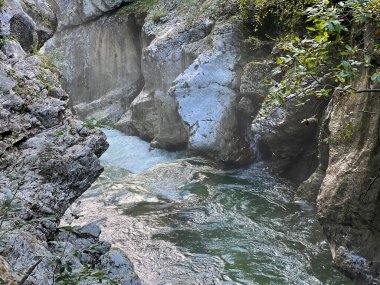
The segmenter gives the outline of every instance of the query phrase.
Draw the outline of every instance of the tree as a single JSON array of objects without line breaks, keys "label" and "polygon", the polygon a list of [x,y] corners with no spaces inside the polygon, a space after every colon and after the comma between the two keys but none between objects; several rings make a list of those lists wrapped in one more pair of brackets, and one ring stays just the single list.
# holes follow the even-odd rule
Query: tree
[{"label": "tree", "polygon": [[380,92],[380,89],[371,89],[357,90],[351,84],[365,68],[370,71],[370,78],[375,85],[380,83],[380,70],[378,64],[380,56],[380,47],[379,43],[380,33],[380,0],[348,0],[335,3],[325,0],[304,10],[304,14],[308,25],[305,32],[296,36],[286,35],[279,40],[274,50],[277,56],[276,62],[278,66],[273,70],[274,74],[281,74],[281,80],[267,82],[271,85],[270,91],[264,102],[264,112],[271,107],[281,105],[288,100],[298,100],[301,105],[309,96],[328,97],[335,93],[349,93]]}]

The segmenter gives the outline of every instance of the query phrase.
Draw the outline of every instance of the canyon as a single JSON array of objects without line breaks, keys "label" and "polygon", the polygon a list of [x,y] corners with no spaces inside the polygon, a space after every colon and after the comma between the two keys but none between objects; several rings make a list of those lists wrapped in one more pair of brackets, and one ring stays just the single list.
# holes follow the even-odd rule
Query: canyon
[{"label": "canyon", "polygon": [[[75,1],[7,0],[0,6],[1,48],[0,56],[1,144],[0,198],[21,204],[22,210],[3,226],[14,245],[2,248],[1,269],[9,285],[23,277],[14,273],[26,270],[30,261],[50,252],[60,252],[57,243],[66,243],[72,252],[93,246],[99,248],[98,252],[74,258],[72,263],[79,267],[94,258],[97,268],[107,271],[121,284],[140,284],[140,280],[124,252],[99,239],[100,226],[93,224],[82,225],[73,232],[59,225],[59,221],[80,196],[96,181],[103,171],[99,158],[107,149],[106,137],[96,126],[101,125],[116,129],[129,136],[136,136],[149,143],[150,152],[165,150],[184,156],[206,158],[208,162],[188,162],[168,167],[167,175],[186,184],[202,171],[217,176],[219,169],[243,168],[265,162],[266,167],[257,171],[286,178],[295,190],[290,199],[317,203],[317,218],[328,241],[334,265],[358,284],[378,284],[380,271],[379,157],[378,152],[380,99],[375,91],[353,96],[312,99],[300,108],[294,99],[261,117],[262,103],[268,88],[263,79],[271,77],[274,66],[272,51],[273,43],[268,41],[254,51],[245,40],[245,36],[235,16],[239,10],[238,2],[217,0],[197,1],[177,1],[161,0],[139,11],[129,9],[137,1],[81,0]],[[44,257],[36,266],[25,284],[48,284],[54,281],[54,269]],[[127,178],[121,185],[144,180],[151,191],[164,185],[148,183],[164,179],[154,169],[135,176],[116,171]],[[375,88],[364,70],[353,86],[365,89]],[[342,127],[352,122],[354,131],[351,139],[340,138]],[[212,284],[212,275],[195,284]],[[326,144],[328,136],[339,137],[334,143]],[[88,210],[88,215],[95,219],[97,210]],[[118,215],[116,210],[110,225],[116,231],[114,218]],[[106,232],[107,239],[112,239],[113,232]],[[314,118],[306,125],[302,120]],[[192,167],[199,164],[199,169],[195,172]],[[113,172],[106,166],[106,174]],[[15,187],[13,180],[19,181]]]}]

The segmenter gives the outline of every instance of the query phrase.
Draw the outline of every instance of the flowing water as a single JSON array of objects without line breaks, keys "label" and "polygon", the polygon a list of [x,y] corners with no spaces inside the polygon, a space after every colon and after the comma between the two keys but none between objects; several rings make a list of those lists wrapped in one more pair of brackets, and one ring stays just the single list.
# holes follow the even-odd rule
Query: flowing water
[{"label": "flowing water", "polygon": [[353,284],[332,267],[329,249],[316,219],[314,206],[306,203],[296,203],[292,201],[292,187],[287,181],[271,176],[263,165],[255,165],[245,169],[222,171],[201,158],[186,158],[184,152],[170,153],[159,150],[149,151],[149,144],[134,137],[125,136],[116,131],[105,130],[111,146],[101,159],[106,170],[98,180],[71,209],[82,216],[75,222],[80,225],[94,220],[102,226],[102,238],[108,240],[128,254],[144,284],[152,285],[165,284],[331,284]]}]

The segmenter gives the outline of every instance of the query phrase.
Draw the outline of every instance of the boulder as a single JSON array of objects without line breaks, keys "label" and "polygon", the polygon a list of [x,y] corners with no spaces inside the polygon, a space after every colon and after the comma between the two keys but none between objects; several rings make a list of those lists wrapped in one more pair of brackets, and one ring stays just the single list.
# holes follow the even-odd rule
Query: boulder
[{"label": "boulder", "polygon": [[49,1],[27,0],[28,1],[12,0],[8,0],[4,2],[0,15],[0,36],[7,38],[8,37],[15,39],[19,42],[24,50],[25,51],[30,53],[38,50],[44,43],[44,42],[54,34],[57,24],[56,16],[53,11],[53,3]]},{"label": "boulder", "polygon": [[317,150],[319,123],[322,113],[328,101],[321,99],[311,98],[305,101],[302,107],[298,107],[299,101],[292,99],[287,101],[283,107],[275,107],[271,110],[267,110],[264,117],[258,116],[254,121],[252,125],[252,129],[255,135],[258,136],[258,140],[264,147],[266,157],[271,157],[270,160],[271,167],[274,172],[290,179],[297,184],[299,184],[307,179],[313,172],[317,166]]}]

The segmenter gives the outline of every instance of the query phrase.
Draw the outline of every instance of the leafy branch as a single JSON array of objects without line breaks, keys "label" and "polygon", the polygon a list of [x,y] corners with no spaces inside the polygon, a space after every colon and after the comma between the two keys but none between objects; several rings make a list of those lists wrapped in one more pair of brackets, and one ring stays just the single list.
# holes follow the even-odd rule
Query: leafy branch
[{"label": "leafy branch", "polygon": [[270,82],[270,91],[264,102],[264,115],[270,108],[283,105],[289,96],[296,97],[300,104],[312,97],[330,97],[336,92],[340,93],[355,94],[375,92],[380,92],[379,88],[369,89],[357,89],[351,85],[358,77],[363,69],[370,70],[370,75],[368,79],[372,81],[374,85],[380,84],[380,70],[376,63],[376,58],[380,56],[380,45],[373,40],[380,34],[380,0],[348,0],[334,4],[325,0],[308,8],[304,12],[308,26],[304,35],[296,36],[285,36],[281,39],[277,39],[278,43],[274,50],[277,66],[273,71],[273,75],[281,75],[281,79],[278,83],[275,79]]}]

